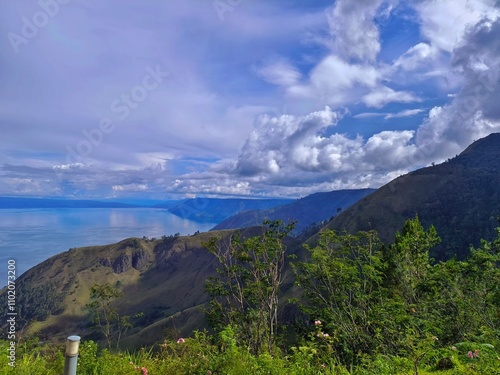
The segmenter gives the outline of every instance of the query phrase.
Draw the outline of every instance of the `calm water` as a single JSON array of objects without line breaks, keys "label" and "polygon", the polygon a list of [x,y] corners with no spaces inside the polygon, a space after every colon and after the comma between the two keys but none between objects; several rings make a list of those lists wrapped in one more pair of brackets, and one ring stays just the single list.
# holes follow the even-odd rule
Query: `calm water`
[{"label": "calm water", "polygon": [[129,237],[157,237],[178,233],[182,235],[192,234],[198,230],[202,232],[214,227],[215,223],[199,223],[179,218],[165,210],[144,208],[87,208],[77,209],[69,208],[67,209],[0,209],[0,287],[7,285],[7,263],[9,259],[15,259],[17,267],[17,276],[37,264],[54,255],[72,248],[93,245],[102,245],[116,242]]}]

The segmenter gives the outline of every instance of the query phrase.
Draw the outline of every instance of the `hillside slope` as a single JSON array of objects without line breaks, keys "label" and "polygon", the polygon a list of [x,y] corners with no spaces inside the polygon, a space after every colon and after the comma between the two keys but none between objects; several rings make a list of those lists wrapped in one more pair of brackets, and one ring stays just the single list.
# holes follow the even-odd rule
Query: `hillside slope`
[{"label": "hillside slope", "polygon": [[295,229],[295,233],[299,233],[312,224],[321,222],[329,219],[367,195],[375,191],[374,189],[356,189],[352,190],[341,190],[337,191],[316,193],[305,197],[288,204],[279,206],[265,210],[251,210],[242,212],[227,219],[215,226],[212,230],[232,229],[241,228],[262,224],[263,220],[297,220],[297,224]]},{"label": "hillside slope", "polygon": [[493,134],[475,142],[459,155],[441,164],[421,169],[397,178],[361,200],[332,220],[325,228],[351,232],[374,229],[378,231],[383,241],[392,242],[395,233],[407,219],[418,215],[422,223],[427,226],[433,224],[442,239],[442,243],[436,247],[434,257],[441,259],[455,255],[461,258],[465,256],[471,244],[478,245],[479,238],[492,239],[500,211],[500,134]]},{"label": "hillside slope", "polygon": [[[136,238],[126,239],[115,244],[71,249],[52,257],[27,271],[16,282],[16,306],[18,327],[24,327],[24,323],[29,323],[25,328],[25,333],[36,333],[44,337],[65,337],[72,334],[81,334],[88,338],[93,336],[89,330],[88,309],[84,306],[90,301],[90,289],[95,283],[100,284],[108,283],[121,291],[124,295],[115,302],[120,314],[133,316],[139,313],[145,314],[134,325],[122,342],[126,347],[133,348],[162,341],[168,331],[176,331],[176,335],[186,335],[205,326],[205,318],[201,307],[209,300],[203,285],[208,276],[214,276],[217,263],[214,256],[202,246],[211,237],[228,236],[233,231],[220,231],[186,236],[171,236],[155,241]],[[0,313],[7,317],[6,288],[0,292]],[[242,236],[256,236],[263,232],[261,227],[253,227],[241,231]]]}]

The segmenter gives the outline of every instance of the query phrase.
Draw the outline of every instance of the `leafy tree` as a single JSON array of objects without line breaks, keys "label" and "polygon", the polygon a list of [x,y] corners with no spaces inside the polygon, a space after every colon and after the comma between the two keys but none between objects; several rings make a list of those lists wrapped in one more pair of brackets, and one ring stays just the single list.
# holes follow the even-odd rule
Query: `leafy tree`
[{"label": "leafy tree", "polygon": [[318,246],[308,249],[311,255],[309,261],[296,264],[297,284],[303,289],[307,304],[304,308],[312,320],[322,320],[332,336],[338,359],[345,364],[360,361],[362,355],[380,353],[397,355],[402,354],[412,359],[415,370],[426,353],[432,349],[437,331],[433,309],[439,295],[439,288],[432,283],[433,268],[429,254],[429,250],[440,241],[433,226],[425,231],[417,217],[406,222],[401,233],[397,234],[394,244],[388,247],[382,245],[375,231],[340,235],[332,231],[327,231],[321,234]]},{"label": "leafy tree", "polygon": [[479,248],[471,248],[469,255],[465,261],[450,260],[439,265],[439,272],[435,276],[441,286],[440,292],[446,303],[441,306],[436,306],[439,310],[439,316],[443,318],[440,323],[450,341],[479,341],[486,342],[500,339],[500,335],[497,328],[500,324],[500,228],[496,228],[497,238],[491,242],[482,240]]},{"label": "leafy tree", "polygon": [[347,234],[339,235],[333,231],[327,231],[321,234],[318,246],[313,248],[305,247],[310,251],[311,257],[307,262],[299,262],[294,265],[297,283],[303,290],[308,303],[303,308],[313,320],[323,322],[325,329],[329,331],[322,333],[333,337],[337,358],[345,363],[353,361],[358,352],[369,352],[374,349],[372,337],[376,332],[375,307],[383,302],[383,280],[385,265],[382,260],[382,246],[375,231],[361,232],[356,235]]},{"label": "leafy tree", "polygon": [[[117,298],[122,297],[121,291],[109,284],[105,283],[106,284],[94,284],[90,290],[90,301],[86,306],[89,310],[92,321],[94,325],[103,335],[105,339],[107,347],[111,350],[112,342],[116,340],[116,348],[118,348],[122,335],[130,328],[132,327],[129,316],[120,316],[117,310],[113,305],[113,303]],[[136,317],[140,316],[142,314],[138,314]]]},{"label": "leafy tree", "polygon": [[219,276],[208,278],[205,284],[206,289],[212,297],[208,311],[209,320],[215,328],[221,331],[228,325],[236,329],[236,336],[240,343],[247,347],[254,353],[263,351],[272,352],[276,342],[278,325],[279,288],[283,280],[283,270],[285,262],[285,246],[283,240],[293,229],[294,223],[285,224],[281,221],[265,221],[262,235],[250,238],[242,239],[238,233],[222,238],[212,238],[205,245],[208,250],[217,257],[220,265],[217,271]]},{"label": "leafy tree", "polygon": [[390,246],[387,260],[392,279],[392,283],[396,290],[401,293],[404,300],[408,305],[415,304],[419,299],[419,294],[423,291],[425,283],[427,279],[432,260],[429,256],[429,251],[441,241],[437,234],[435,229],[432,225],[426,232],[416,215],[415,218],[406,221],[401,232],[396,234],[394,243]]}]

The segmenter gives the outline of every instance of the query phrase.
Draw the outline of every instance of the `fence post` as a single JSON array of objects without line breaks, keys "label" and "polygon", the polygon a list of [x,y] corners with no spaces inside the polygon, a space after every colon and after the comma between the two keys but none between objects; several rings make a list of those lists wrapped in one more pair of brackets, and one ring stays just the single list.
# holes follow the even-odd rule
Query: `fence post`
[{"label": "fence post", "polygon": [[80,340],[80,336],[67,336],[65,355],[65,360],[64,371],[63,375],[76,375],[76,373],[78,358]]}]

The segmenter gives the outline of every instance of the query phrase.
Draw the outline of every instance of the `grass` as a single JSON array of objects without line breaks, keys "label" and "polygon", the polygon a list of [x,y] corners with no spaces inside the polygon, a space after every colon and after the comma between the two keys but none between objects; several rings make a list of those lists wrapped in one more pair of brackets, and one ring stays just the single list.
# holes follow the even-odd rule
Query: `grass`
[{"label": "grass", "polygon": [[[313,375],[321,374],[344,375],[414,375],[412,362],[405,358],[381,355],[363,358],[360,365],[347,368],[338,364],[330,357],[320,354],[320,350],[313,346],[303,346],[293,349],[286,355],[278,353],[273,355],[265,354],[258,356],[251,355],[247,350],[236,346],[230,338],[223,339],[216,345],[206,333],[198,332],[191,338],[186,338],[183,343],[171,340],[147,349],[131,352],[124,351],[113,353],[98,348],[97,344],[92,341],[81,341],[77,375],[146,375],[165,374],[174,375],[189,374],[212,375],[220,374],[229,375],[263,374],[278,375]],[[15,370],[8,365],[9,358],[5,355],[0,356],[0,374],[35,375],[62,374],[64,364],[64,344],[46,342],[41,344],[33,340],[17,346],[16,351],[16,365]],[[493,350],[482,350],[480,356],[469,359],[465,350],[448,350],[453,368],[446,370],[438,370],[433,355],[422,362],[418,375],[470,375],[474,374],[495,375],[500,374],[500,362],[499,353]],[[1,353],[8,353],[8,342],[1,341],[0,346]]]}]

